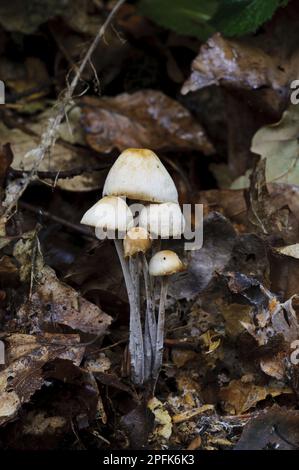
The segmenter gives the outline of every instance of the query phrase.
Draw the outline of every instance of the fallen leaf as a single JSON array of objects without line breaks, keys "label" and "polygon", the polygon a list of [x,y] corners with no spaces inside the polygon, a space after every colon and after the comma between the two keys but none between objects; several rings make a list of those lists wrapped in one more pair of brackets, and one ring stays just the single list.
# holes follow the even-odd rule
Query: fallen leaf
[{"label": "fallen leaf", "polygon": [[72,349],[72,345],[77,345],[80,341],[79,335],[61,335],[49,334],[39,337],[20,334],[15,334],[6,337],[5,341],[7,345],[6,362],[5,367],[0,373],[0,425],[16,417],[18,411],[23,404],[29,401],[32,395],[41,388],[44,383],[43,370],[42,369],[45,364],[52,361],[57,358],[66,358],[70,361],[80,363],[85,348],[76,348]]},{"label": "fallen leaf", "polygon": [[183,86],[182,91],[183,94],[200,89],[213,84],[249,89],[257,89],[263,86],[272,86],[278,88],[280,83],[284,80],[284,73],[278,68],[279,62],[273,58],[261,49],[236,40],[225,39],[217,32],[201,47],[199,55],[195,59],[192,64],[192,72],[191,76]]},{"label": "fallen leaf", "polygon": [[187,450],[196,450],[201,447],[202,441],[201,437],[199,436],[195,437],[190,443],[187,448]]},{"label": "fallen leaf", "polygon": [[299,259],[299,244],[292,244],[294,245],[290,245],[278,248],[275,248],[275,251],[282,255],[292,257],[292,258]]},{"label": "fallen leaf", "polygon": [[253,418],[246,424],[241,437],[235,448],[237,450],[265,450],[269,449],[288,450],[298,449],[299,441],[299,411],[274,406],[269,410],[260,412],[259,415]]},{"label": "fallen leaf", "polygon": [[121,151],[130,147],[150,148],[157,151],[176,149],[188,150],[188,149],[200,151],[207,155],[213,153],[213,147],[200,124],[193,118],[189,111],[176,101],[158,91],[152,90],[143,90],[130,94],[124,93],[115,97],[92,98],[88,97],[83,100],[82,117],[83,124],[86,134],[87,143],[97,152],[109,152],[115,148]]},{"label": "fallen leaf", "polygon": [[232,380],[227,387],[222,388],[219,393],[219,397],[223,403],[224,410],[230,414],[242,414],[251,408],[256,406],[257,403],[263,400],[268,396],[276,397],[282,394],[289,394],[293,393],[290,388],[281,386],[261,386],[250,383],[244,382],[241,380]]},{"label": "fallen leaf", "polygon": [[148,403],[148,407],[154,415],[155,419],[156,426],[157,426],[154,432],[165,440],[169,440],[172,433],[172,420],[168,412],[164,407],[162,402],[155,397],[153,397]]},{"label": "fallen leaf", "polygon": [[[56,143],[49,156],[43,159],[40,164],[38,170],[41,172],[49,172],[54,175],[57,174],[57,178],[55,184],[60,188],[71,191],[88,191],[94,189],[98,189],[103,182],[103,175],[98,160],[90,155],[87,162],[84,155],[71,146],[60,143]],[[28,131],[33,133],[27,133],[17,128],[9,129],[2,123],[0,125],[0,140],[10,141],[13,157],[11,168],[18,171],[30,171],[36,161],[36,156],[32,150],[39,145],[41,133],[45,126],[47,120],[50,114],[46,111],[43,115],[39,116],[39,120],[36,124],[27,125]],[[59,173],[64,172],[69,173],[75,172],[78,171],[78,175],[65,178],[59,178]],[[66,132],[65,126],[61,131]],[[46,175],[43,179],[47,181]],[[12,181],[9,185],[14,185]],[[97,169],[94,172],[93,168]]]},{"label": "fallen leaf", "polygon": [[26,233],[15,245],[14,250],[14,255],[20,264],[19,274],[22,281],[30,284],[29,298],[25,302],[19,309],[17,313],[19,322],[23,325],[27,325],[31,331],[38,332],[42,330],[44,326],[52,326],[56,323],[62,325],[66,325],[75,330],[100,336],[104,335],[112,321],[112,317],[103,312],[99,307],[83,298],[76,290],[59,280],[56,275],[54,270],[48,266],[44,264],[39,243],[39,241],[36,231]]},{"label": "fallen leaf", "polygon": [[54,271],[49,266],[44,266],[39,273],[37,286],[30,299],[23,304],[17,313],[19,320],[25,324],[31,316],[31,321],[34,326],[33,329],[38,331],[44,325],[49,325],[57,323],[61,325],[66,325],[70,327],[74,330],[79,330],[86,333],[103,336],[112,322],[112,318],[95,305],[80,296],[76,290],[58,280]]}]

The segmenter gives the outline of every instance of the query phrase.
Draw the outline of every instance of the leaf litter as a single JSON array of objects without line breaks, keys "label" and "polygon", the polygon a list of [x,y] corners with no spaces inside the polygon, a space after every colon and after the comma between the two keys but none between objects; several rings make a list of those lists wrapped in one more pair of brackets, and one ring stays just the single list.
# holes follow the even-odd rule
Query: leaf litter
[{"label": "leaf litter", "polygon": [[[28,177],[35,162],[34,152],[64,84],[66,69],[75,65],[84,44],[95,34],[99,21],[112,10],[102,2],[86,2],[81,10],[77,1],[66,9],[49,0],[41,24],[39,16],[15,16],[13,5],[6,13],[2,34],[11,48],[1,50],[0,67],[8,76],[8,104],[1,112],[0,141],[0,339],[5,347],[5,363],[0,366],[0,447],[9,449],[30,448],[106,449],[111,448],[182,449],[288,449],[298,447],[298,421],[299,373],[295,350],[299,335],[298,282],[299,225],[297,159],[298,118],[296,105],[289,105],[289,83],[297,77],[298,48],[295,38],[299,22],[292,1],[252,36],[242,36],[232,19],[214,34],[215,23],[209,23],[208,36],[199,40],[186,37],[169,24],[171,31],[148,21],[134,5],[123,5],[114,22],[121,33],[107,32],[107,44],[99,45],[89,70],[85,70],[75,96],[66,108],[56,144],[43,158],[24,193],[19,179]],[[189,268],[170,279],[162,371],[153,396],[131,384],[128,351],[128,300],[119,264],[110,240],[100,242],[78,225],[85,210],[99,199],[106,174],[119,152],[128,147],[147,147],[157,152],[178,186],[180,202],[204,203],[203,248],[186,253],[182,240],[171,240]],[[31,40],[37,30],[50,39],[50,56],[24,45],[25,65],[9,55],[15,45],[14,29]],[[7,214],[7,201],[18,201],[13,211]],[[169,26],[152,12],[147,13],[159,24]],[[163,248],[168,248],[169,241],[163,239]],[[243,28],[255,29],[245,22]]]}]

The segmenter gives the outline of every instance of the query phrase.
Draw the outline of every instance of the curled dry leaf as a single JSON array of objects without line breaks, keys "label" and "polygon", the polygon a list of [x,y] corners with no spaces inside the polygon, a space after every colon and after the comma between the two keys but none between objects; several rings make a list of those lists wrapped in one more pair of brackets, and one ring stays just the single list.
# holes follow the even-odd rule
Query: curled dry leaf
[{"label": "curled dry leaf", "polygon": [[112,322],[111,317],[105,313],[98,307],[80,296],[76,290],[58,280],[53,269],[45,265],[37,276],[39,277],[36,289],[30,299],[23,304],[17,313],[20,321],[26,324],[26,320],[34,315],[33,324],[33,328],[39,330],[43,325],[57,323],[61,325],[66,325],[75,330],[79,330],[83,332],[103,336]]},{"label": "curled dry leaf", "polygon": [[45,364],[52,361],[57,358],[66,359],[77,364],[81,362],[84,350],[84,348],[72,347],[72,345],[78,345],[80,339],[78,335],[64,335],[48,334],[38,337],[30,335],[18,334],[12,334],[5,339],[7,350],[5,367],[0,373],[0,425],[14,418],[22,404],[28,402],[33,394],[44,385],[43,369],[42,369]]},{"label": "curled dry leaf", "polygon": [[30,295],[28,299],[19,309],[17,314],[20,322],[25,325],[27,324],[32,331],[40,331],[43,326],[55,323],[62,325],[66,325],[75,330],[79,330],[86,333],[95,334],[100,336],[104,335],[112,321],[112,317],[103,312],[99,307],[83,298],[76,290],[59,280],[56,275],[54,270],[44,264],[40,249],[39,242],[36,232],[32,231],[25,234],[16,244],[14,248],[14,255],[20,264],[20,277],[23,282],[30,283]]},{"label": "curled dry leaf", "polygon": [[278,67],[279,64],[269,55],[260,49],[249,45],[243,42],[226,39],[222,37],[219,32],[213,36],[201,47],[199,55],[195,59],[192,64],[192,72],[191,76],[184,85],[182,89],[183,94],[200,89],[213,84],[229,86],[248,89],[255,89],[265,86],[272,86],[277,89],[284,76],[283,72]]},{"label": "curled dry leaf", "polygon": [[219,393],[219,398],[222,400],[225,411],[230,414],[241,414],[253,407],[255,407],[258,402],[263,400],[269,395],[273,397],[283,394],[291,394],[292,392],[291,388],[275,385],[277,386],[269,386],[271,385],[262,386],[256,385],[252,383],[244,382],[242,380],[232,380],[227,387],[222,388]]},{"label": "curled dry leaf", "polygon": [[116,147],[120,151],[130,147],[150,148],[157,151],[174,149],[197,150],[207,155],[213,153],[213,147],[200,124],[193,118],[189,111],[176,101],[170,98],[159,91],[149,90],[143,90],[130,94],[124,93],[115,97],[89,98],[83,99],[82,119],[86,134],[87,143],[95,150],[99,152],[108,152]]}]

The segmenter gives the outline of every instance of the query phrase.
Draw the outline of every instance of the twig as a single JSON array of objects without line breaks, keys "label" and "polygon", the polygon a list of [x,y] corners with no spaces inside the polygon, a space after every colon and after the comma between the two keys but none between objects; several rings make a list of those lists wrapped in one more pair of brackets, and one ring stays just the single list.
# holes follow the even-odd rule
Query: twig
[{"label": "twig", "polygon": [[50,212],[46,211],[39,207],[35,206],[32,205],[23,201],[19,201],[17,205],[23,209],[27,210],[36,214],[39,216],[49,219],[58,223],[68,228],[85,236],[96,239],[96,236],[92,232],[85,228],[81,226],[72,223],[68,221],[50,213]]},{"label": "twig", "polygon": [[[38,146],[27,153],[24,158],[28,158],[29,155],[34,156],[35,161],[29,174],[19,179],[16,187],[16,181],[15,181],[11,192],[8,187],[5,200],[3,202],[3,206],[5,209],[4,217],[6,218],[10,216],[19,199],[29,185],[35,178],[35,176],[41,162],[45,156],[52,148],[57,140],[59,127],[65,115],[65,110],[67,106],[72,99],[76,88],[83,72],[86,66],[90,61],[92,55],[102,38],[104,37],[106,30],[114,16],[125,0],[118,0],[118,1],[99,30],[76,72],[74,77],[69,85],[65,90],[57,104],[59,106],[55,116],[49,119],[49,122],[46,131],[42,134],[39,146]],[[17,186],[19,190],[15,190]]]},{"label": "twig", "polygon": [[[36,173],[39,178],[52,179],[56,180],[59,179],[65,179],[70,178],[81,175],[83,173],[91,173],[101,171],[103,171],[111,165],[103,166],[103,165],[92,168],[81,166],[69,170],[53,171],[54,170],[46,171],[37,171]],[[8,173],[17,176],[23,176],[30,173],[27,171],[21,170],[17,170],[9,167]]]}]

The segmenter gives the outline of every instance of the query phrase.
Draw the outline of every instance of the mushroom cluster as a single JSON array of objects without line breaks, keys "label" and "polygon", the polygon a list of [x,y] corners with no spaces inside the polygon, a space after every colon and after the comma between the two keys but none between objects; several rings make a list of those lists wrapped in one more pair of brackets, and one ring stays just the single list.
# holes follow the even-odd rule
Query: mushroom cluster
[{"label": "mushroom cluster", "polygon": [[[126,149],[118,158],[111,168],[106,179],[103,191],[103,198],[94,205],[84,214],[81,223],[95,227],[96,236],[100,239],[107,237],[113,238],[120,261],[127,290],[130,308],[129,346],[132,380],[137,386],[150,381],[156,382],[162,364],[165,315],[165,306],[167,295],[167,282],[168,276],[183,270],[184,265],[175,252],[168,250],[159,251],[159,238],[179,238],[185,229],[185,220],[178,203],[178,194],[173,180],[156,154],[149,149]],[[156,314],[154,290],[154,280],[160,276],[161,290],[158,311]],[[127,206],[127,199],[143,204],[136,218],[132,210],[135,205]],[[142,301],[141,292],[145,293],[145,307]]]}]

